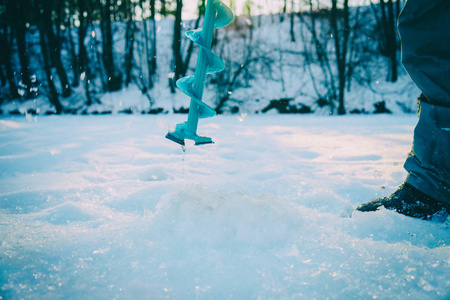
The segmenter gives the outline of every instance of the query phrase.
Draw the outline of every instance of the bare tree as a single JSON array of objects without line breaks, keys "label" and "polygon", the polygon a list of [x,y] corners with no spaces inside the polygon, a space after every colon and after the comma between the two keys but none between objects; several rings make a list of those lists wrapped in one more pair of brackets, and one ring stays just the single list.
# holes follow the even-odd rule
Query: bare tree
[{"label": "bare tree", "polygon": [[156,7],[155,0],[150,0],[150,11],[151,31],[151,44],[152,44],[150,61],[151,65],[151,72],[153,76],[156,72],[157,64],[157,52],[156,25]]},{"label": "bare tree", "polygon": [[113,6],[113,0],[106,0],[102,6],[101,3],[104,1],[100,1],[102,15],[102,22],[100,22],[101,26],[102,34],[102,58],[104,67],[106,72],[107,82],[106,86],[108,91],[116,91],[121,88],[122,80],[121,82],[122,77],[118,74],[117,74],[114,62],[113,45],[114,47],[113,39],[112,16],[111,14]]},{"label": "bare tree", "polygon": [[163,18],[165,18],[167,15],[166,4],[166,0],[161,0],[161,6],[160,13]]},{"label": "bare tree", "polygon": [[134,12],[133,5],[131,1],[125,1],[125,12],[126,16],[125,17],[126,21],[125,42],[125,55],[124,59],[125,71],[125,84],[127,88],[131,82],[132,78],[133,58],[135,41],[136,25],[134,19]]},{"label": "bare tree", "polygon": [[[313,87],[318,97],[318,102],[319,106],[329,105],[332,112],[336,106],[334,102],[337,98],[337,93],[335,76],[332,67],[327,49],[328,49],[329,35],[327,34],[328,30],[325,25],[324,17],[320,10],[316,11],[312,0],[308,0],[307,4],[309,9],[308,13],[299,13],[298,15],[301,21],[301,26],[299,31],[302,39],[303,49],[303,53],[305,60],[305,65],[310,76]],[[317,63],[319,72],[312,67]]]},{"label": "bare tree", "polygon": [[[48,42],[50,54],[50,57],[52,64],[56,69],[59,78],[61,83],[62,96],[66,97],[70,96],[72,92],[70,86],[67,74],[63,66],[61,58],[61,37],[55,34],[53,27],[52,14],[52,7],[55,7],[55,2],[52,0],[42,0],[40,10],[42,17],[42,29],[45,31],[41,32],[47,37],[45,37]],[[57,1],[58,4],[61,5],[62,1]],[[61,10],[61,6],[59,9]]]},{"label": "bare tree", "polygon": [[32,83],[31,84],[29,57],[28,49],[28,45],[26,35],[27,31],[26,26],[27,21],[25,12],[30,4],[28,0],[18,0],[14,1],[13,8],[13,16],[15,20],[12,24],[15,24],[14,28],[15,32],[17,45],[21,68],[20,71],[23,86],[25,89],[25,96],[28,98],[32,97],[31,89]]},{"label": "bare tree", "polygon": [[[308,1],[309,10],[308,14],[299,14],[301,25],[300,35],[303,41],[305,62],[315,90],[319,98],[318,102],[319,106],[329,105],[332,113],[335,108],[335,101],[338,105],[337,114],[346,114],[345,101],[345,90],[350,88],[351,81],[358,70],[364,68],[370,57],[361,53],[367,42],[364,33],[368,29],[363,26],[367,21],[367,14],[361,14],[361,7],[354,7],[351,13],[348,0],[331,0],[331,8],[319,6],[318,2]],[[320,66],[318,70],[314,65]]]},{"label": "bare tree", "polygon": [[183,64],[181,50],[181,43],[182,21],[182,14],[183,0],[176,0],[176,6],[174,26],[173,47],[172,45],[173,51],[174,71],[174,75],[173,82],[176,82],[181,76],[183,69]]},{"label": "bare tree", "polygon": [[[53,80],[50,63],[49,56],[51,56],[48,45],[51,43],[48,39],[48,34],[46,34],[47,28],[45,23],[48,22],[44,17],[39,23],[39,31],[41,50],[42,55],[44,63],[44,67],[47,79],[47,83],[49,88],[49,101],[54,105],[57,115],[61,113],[63,108],[59,100],[58,93],[55,87]],[[36,7],[42,12],[44,9],[45,4],[42,3]]]},{"label": "bare tree", "polygon": [[0,19],[2,32],[0,35],[0,42],[2,46],[0,50],[2,60],[1,62],[4,67],[10,92],[10,97],[14,99],[19,97],[18,90],[14,73],[13,67],[11,62],[12,58],[12,53],[13,37],[14,37],[12,25],[12,17],[13,5],[12,1],[7,1],[4,5],[4,12]]},{"label": "bare tree", "polygon": [[286,16],[287,8],[287,0],[283,0],[283,5],[282,12],[280,14],[280,21],[281,23],[284,22],[285,16]]},{"label": "bare tree", "polygon": [[[240,88],[250,87],[250,80],[255,78],[255,74],[264,74],[265,77],[272,78],[274,62],[274,58],[272,57],[273,51],[264,52],[259,41],[250,38],[250,33],[245,34],[245,31],[237,36],[241,37],[242,47],[236,47],[236,44],[231,44],[229,36],[234,31],[227,29],[223,29],[224,35],[218,40],[220,41],[216,46],[218,54],[223,60],[225,64],[225,70],[214,75],[212,81],[217,84],[216,103],[215,111],[220,114],[224,112],[226,107],[231,107],[230,102],[240,103],[240,101],[232,98],[233,92]],[[244,28],[244,30],[249,31],[249,28]]]},{"label": "bare tree", "polygon": [[90,106],[93,104],[93,100],[92,96],[90,92],[90,86],[92,77],[91,70],[89,64],[89,59],[87,51],[85,44],[85,39],[87,34],[87,30],[89,26],[91,14],[90,5],[89,1],[85,0],[78,0],[79,25],[78,32],[78,45],[79,49],[78,54],[78,65],[80,70],[81,78],[84,83],[86,98],[86,105]]},{"label": "bare tree", "polygon": [[291,0],[291,5],[290,22],[290,30],[291,42],[295,42],[296,41],[294,27],[295,19],[294,21],[295,15],[295,13],[294,0]]},{"label": "bare tree", "polygon": [[397,57],[398,49],[398,37],[396,27],[396,23],[400,8],[400,0],[396,0],[396,6],[394,9],[394,0],[379,0],[378,6],[371,0],[371,5],[377,25],[374,32],[378,38],[378,45],[380,53],[384,56],[388,58],[390,71],[387,78],[388,81],[395,82],[398,77],[398,61]]},{"label": "bare tree", "polygon": [[[347,61],[348,49],[350,33],[350,24],[349,19],[350,17],[348,0],[343,0],[343,10],[338,9],[338,0],[332,0],[331,19],[330,19],[332,31],[334,35],[335,52],[337,69],[338,71],[339,87],[338,100],[339,104],[338,109],[338,115],[346,114],[346,111],[344,101],[344,93],[346,84],[347,76],[346,77],[347,69]],[[338,16],[342,21],[343,22],[338,22]]]}]

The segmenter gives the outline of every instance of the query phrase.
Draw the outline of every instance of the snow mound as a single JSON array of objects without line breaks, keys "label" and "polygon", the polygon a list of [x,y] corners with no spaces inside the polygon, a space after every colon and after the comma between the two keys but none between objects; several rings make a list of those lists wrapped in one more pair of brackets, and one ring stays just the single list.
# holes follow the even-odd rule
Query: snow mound
[{"label": "snow mound", "polygon": [[38,219],[41,221],[47,222],[56,225],[67,225],[71,223],[77,222],[84,225],[91,223],[96,220],[102,217],[108,217],[104,210],[98,210],[95,206],[84,203],[79,203],[68,201],[64,203],[42,211]]},{"label": "snow mound", "polygon": [[244,246],[261,247],[275,247],[286,242],[301,226],[301,212],[291,204],[282,202],[272,195],[264,194],[253,197],[246,193],[239,191],[230,193],[225,191],[217,192],[208,191],[204,186],[183,186],[172,195],[166,197],[157,205],[153,222],[157,231],[163,231],[179,240],[194,244],[211,245],[232,248]]}]

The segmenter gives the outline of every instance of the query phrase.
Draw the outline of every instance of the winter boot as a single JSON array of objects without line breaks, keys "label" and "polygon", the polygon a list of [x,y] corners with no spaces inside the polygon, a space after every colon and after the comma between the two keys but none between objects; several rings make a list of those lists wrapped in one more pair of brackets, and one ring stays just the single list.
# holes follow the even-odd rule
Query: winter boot
[{"label": "winter boot", "polygon": [[408,216],[425,220],[430,220],[433,215],[440,215],[439,219],[445,220],[450,212],[450,206],[435,200],[418,190],[405,181],[390,197],[378,198],[359,206],[357,210],[364,212],[376,211],[381,205],[390,210],[394,210],[401,214]]}]

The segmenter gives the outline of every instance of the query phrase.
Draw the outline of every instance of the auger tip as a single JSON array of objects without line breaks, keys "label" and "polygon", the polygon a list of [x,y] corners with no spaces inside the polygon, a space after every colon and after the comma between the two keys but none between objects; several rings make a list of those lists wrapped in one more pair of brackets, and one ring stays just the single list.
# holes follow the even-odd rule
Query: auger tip
[{"label": "auger tip", "polygon": [[182,146],[185,146],[185,143],[183,139],[180,139],[174,136],[170,133],[168,133],[165,137],[170,140],[179,144]]}]

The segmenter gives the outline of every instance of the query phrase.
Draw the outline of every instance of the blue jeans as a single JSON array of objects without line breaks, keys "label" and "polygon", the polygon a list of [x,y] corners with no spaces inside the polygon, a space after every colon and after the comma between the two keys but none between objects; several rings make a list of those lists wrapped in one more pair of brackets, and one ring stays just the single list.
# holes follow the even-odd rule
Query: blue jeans
[{"label": "blue jeans", "polygon": [[450,0],[408,0],[399,17],[398,27],[402,42],[402,62],[409,75],[422,92],[418,100],[419,121],[414,132],[414,141],[412,150],[409,154],[404,166],[408,173],[407,182],[431,197],[441,202],[450,203]]}]

